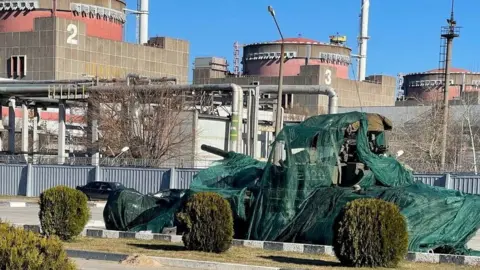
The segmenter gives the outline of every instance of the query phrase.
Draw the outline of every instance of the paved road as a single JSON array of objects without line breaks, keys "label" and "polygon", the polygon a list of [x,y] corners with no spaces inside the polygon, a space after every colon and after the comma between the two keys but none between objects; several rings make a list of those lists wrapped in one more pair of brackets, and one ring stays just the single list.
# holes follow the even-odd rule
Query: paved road
[{"label": "paved road", "polygon": [[80,270],[117,270],[115,269],[122,270],[149,270],[153,269],[172,270],[189,270],[189,268],[176,268],[159,266],[151,267],[138,267],[121,265],[121,264],[115,262],[101,261],[89,260],[77,259],[73,259],[76,263]]},{"label": "paved road", "polygon": [[[6,221],[13,223],[26,224],[32,224],[30,225],[40,224],[38,216],[39,208],[37,207],[17,207],[19,208],[11,207],[0,207],[0,219]],[[102,224],[98,224],[98,222],[93,223],[93,221],[99,221],[103,224],[103,208],[91,208],[91,217],[89,227],[102,227]],[[104,223],[103,226],[104,229]]]},{"label": "paved road", "polygon": [[467,247],[475,250],[479,250],[480,252],[480,230],[478,230],[475,236],[467,243]]}]

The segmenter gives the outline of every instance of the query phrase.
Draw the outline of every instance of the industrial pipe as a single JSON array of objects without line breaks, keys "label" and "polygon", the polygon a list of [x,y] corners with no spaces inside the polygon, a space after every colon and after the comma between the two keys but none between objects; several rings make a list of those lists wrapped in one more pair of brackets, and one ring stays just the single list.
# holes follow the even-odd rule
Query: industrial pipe
[{"label": "industrial pipe", "polygon": [[[175,82],[176,85],[177,81],[177,78],[175,77],[163,77],[153,78],[143,77],[138,74],[130,73],[126,76],[127,78],[127,79],[115,79],[115,82],[124,82],[128,80],[129,77],[130,78],[134,78],[140,80],[146,80],[152,82],[166,82],[171,81]],[[98,81],[101,82],[107,82],[110,80],[103,79],[102,81],[102,79]]]},{"label": "industrial pipe", "polygon": [[[86,84],[95,82],[97,80],[91,79],[78,79],[76,80],[0,80],[0,85],[51,85],[72,84],[70,85],[79,84]],[[177,77],[169,77],[147,78],[139,78],[140,81],[161,82],[173,82],[177,83]],[[126,82],[126,78],[120,78],[118,79],[99,79],[98,82],[103,83],[109,83]]]},{"label": "industrial pipe", "polygon": [[[228,91],[232,92],[232,111],[230,133],[230,151],[239,152],[242,150],[242,137],[238,135],[242,130],[243,124],[240,117],[243,117],[243,90],[239,85],[233,84],[216,84],[212,85],[145,85],[121,86],[124,88],[141,91],[178,91],[189,92],[200,91],[198,92],[207,91]],[[98,91],[100,92],[114,91],[118,90],[109,86],[93,86],[86,89],[89,91]]]},{"label": "industrial pipe", "polygon": [[177,78],[175,77],[164,77],[160,78],[154,78],[148,79],[149,81],[154,82],[168,82],[170,81],[175,83],[176,85],[177,83]]},{"label": "industrial pipe", "polygon": [[[25,97],[21,96],[23,97],[17,97],[16,99],[28,102],[29,101],[42,104],[59,104],[60,102],[60,100],[47,98],[37,97]],[[77,101],[71,100],[67,100],[64,102],[68,105],[78,106],[80,107],[84,105],[84,102]]]},{"label": "industrial pipe", "polygon": [[368,35],[369,13],[370,4],[370,0],[361,0],[362,4],[361,9],[360,35],[359,39],[360,53],[358,73],[359,78],[357,79],[360,81],[364,81],[366,76],[367,54],[367,43],[369,38]]},{"label": "industrial pipe", "polygon": [[33,84],[37,85],[50,84],[48,85],[61,84],[78,84],[91,83],[94,81],[91,79],[83,79],[77,80],[79,79],[75,80],[12,80],[0,81],[0,85],[6,85],[4,84],[11,85],[18,85],[16,84],[25,85]]},{"label": "industrial pipe", "polygon": [[[283,94],[296,94],[319,95],[325,95],[329,97],[329,114],[336,114],[338,111],[338,97],[335,91],[332,87],[323,85],[285,85],[283,89]],[[277,93],[278,86],[274,85],[260,85],[260,92],[263,93],[273,94]]]},{"label": "industrial pipe", "polygon": [[139,0],[140,2],[139,29],[140,35],[139,40],[140,44],[146,44],[148,41],[148,26],[149,6],[149,0]]},{"label": "industrial pipe", "polygon": [[1,86],[0,84],[0,96],[4,96],[9,95],[9,97],[13,95],[25,96],[26,94],[27,96],[34,95],[38,95],[47,96],[48,94],[49,89],[53,89],[47,85],[35,86]]}]

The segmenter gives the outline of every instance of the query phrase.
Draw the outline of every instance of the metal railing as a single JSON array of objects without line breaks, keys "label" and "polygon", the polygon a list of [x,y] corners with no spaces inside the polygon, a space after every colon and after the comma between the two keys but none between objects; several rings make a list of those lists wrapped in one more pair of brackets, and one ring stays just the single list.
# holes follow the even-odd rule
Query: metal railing
[{"label": "metal railing", "polygon": [[[99,159],[98,165],[105,167],[121,167],[144,168],[193,168],[191,167],[200,168],[206,168],[213,162],[210,160],[197,160],[177,158],[167,160],[149,159],[121,158],[115,158],[105,157]],[[0,158],[0,164],[25,164],[48,165],[58,165],[81,166],[92,166],[94,160],[90,157],[73,157],[75,156],[66,157],[63,164],[58,164],[59,158],[55,155],[48,156],[42,155],[35,155],[31,156],[27,155],[2,155]]]}]

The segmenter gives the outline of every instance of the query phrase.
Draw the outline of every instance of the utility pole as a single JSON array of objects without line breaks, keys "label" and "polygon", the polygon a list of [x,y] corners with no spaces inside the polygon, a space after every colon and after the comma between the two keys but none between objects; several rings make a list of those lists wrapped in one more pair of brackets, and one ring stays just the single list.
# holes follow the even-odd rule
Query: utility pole
[{"label": "utility pole", "polygon": [[[281,37],[281,46],[279,72],[279,79],[277,95],[277,108],[276,112],[275,131],[275,136],[278,136],[281,131],[283,127],[282,107],[283,83],[283,66],[285,50],[284,45],[284,38],[276,18],[274,10],[272,6],[268,6],[268,10],[273,18],[279,33]],[[282,149],[278,146],[274,151],[274,163],[278,163],[280,159]]]},{"label": "utility pole", "polygon": [[443,110],[444,114],[443,121],[442,139],[441,150],[441,170],[445,172],[447,137],[448,126],[449,104],[449,98],[450,76],[450,69],[452,57],[452,52],[453,40],[459,36],[459,32],[454,17],[454,0],[452,0],[452,6],[451,15],[450,19],[447,19],[448,26],[442,28],[442,32],[441,37],[446,39],[446,53],[445,66],[444,99]]}]

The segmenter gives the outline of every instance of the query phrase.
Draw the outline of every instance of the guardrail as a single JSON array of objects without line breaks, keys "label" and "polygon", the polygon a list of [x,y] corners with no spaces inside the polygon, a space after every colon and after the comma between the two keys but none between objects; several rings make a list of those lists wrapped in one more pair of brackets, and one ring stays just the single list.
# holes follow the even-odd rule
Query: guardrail
[{"label": "guardrail", "polygon": [[[98,164],[99,166],[110,167],[121,167],[144,168],[170,168],[174,167],[179,168],[191,168],[194,161],[196,168],[206,168],[211,164],[212,160],[196,160],[179,158],[175,158],[167,160],[151,159],[127,158],[118,158],[104,157],[99,159]],[[0,164],[29,164],[29,163],[37,165],[58,165],[58,156],[48,155],[23,155],[0,155]],[[90,157],[85,157],[82,156],[78,157],[66,157],[63,165],[74,166],[92,166],[94,160]]]}]

